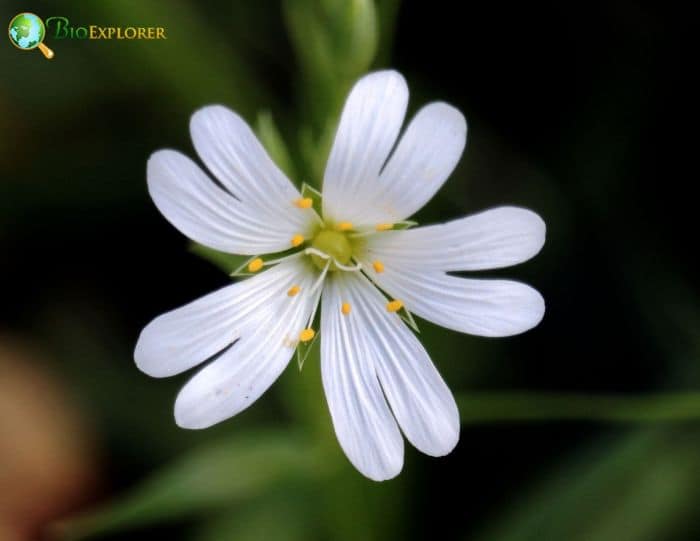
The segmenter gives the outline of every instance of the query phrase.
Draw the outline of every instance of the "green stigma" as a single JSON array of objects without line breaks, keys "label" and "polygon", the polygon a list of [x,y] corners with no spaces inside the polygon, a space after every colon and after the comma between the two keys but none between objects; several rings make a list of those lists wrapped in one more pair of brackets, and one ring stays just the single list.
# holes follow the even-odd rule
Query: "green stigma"
[{"label": "green stigma", "polygon": [[[318,232],[311,242],[312,247],[328,255],[342,265],[348,265],[351,259],[353,250],[351,244],[345,234],[337,231],[325,229]],[[324,269],[329,261],[317,255],[311,253],[311,258],[314,264],[320,269]],[[331,262],[329,269],[331,271],[338,270],[336,264]]]}]

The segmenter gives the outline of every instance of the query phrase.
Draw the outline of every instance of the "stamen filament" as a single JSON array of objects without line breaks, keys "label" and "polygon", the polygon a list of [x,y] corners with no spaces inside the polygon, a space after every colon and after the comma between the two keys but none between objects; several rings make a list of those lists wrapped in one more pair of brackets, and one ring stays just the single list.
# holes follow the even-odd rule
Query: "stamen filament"
[{"label": "stamen filament", "polygon": [[312,247],[309,247],[305,249],[303,253],[307,255],[315,255],[325,260],[330,259],[330,255],[329,255],[322,251]]},{"label": "stamen filament", "polygon": [[313,309],[308,321],[308,327],[310,328],[313,324],[318,309],[320,304],[320,297],[323,289],[319,286],[322,284],[325,277],[331,264],[331,260],[329,259],[323,269],[321,273],[311,288],[308,294],[311,295],[315,295],[312,301],[313,305]]},{"label": "stamen filament", "polygon": [[370,236],[379,232],[391,230],[400,230],[409,228],[417,225],[417,222],[408,220],[403,220],[392,224],[388,223],[384,223],[376,225],[374,229],[365,229],[355,232],[351,233],[350,236],[354,238]]},{"label": "stamen filament", "polygon": [[359,271],[363,268],[362,267],[361,263],[357,262],[354,266],[347,266],[340,263],[336,260],[334,259],[333,261],[336,266],[340,269],[346,271],[352,271],[354,272]]},{"label": "stamen filament", "polygon": [[331,264],[331,260],[329,259],[323,269],[321,273],[314,283],[309,292],[310,295],[314,293],[319,287],[322,283],[329,269]]}]

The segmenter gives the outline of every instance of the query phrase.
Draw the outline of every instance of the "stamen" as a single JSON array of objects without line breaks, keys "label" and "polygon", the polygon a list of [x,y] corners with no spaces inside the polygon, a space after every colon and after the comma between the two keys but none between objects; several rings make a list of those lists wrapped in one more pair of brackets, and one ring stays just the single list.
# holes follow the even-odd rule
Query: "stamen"
[{"label": "stamen", "polygon": [[389,302],[388,302],[386,306],[387,311],[392,312],[396,312],[400,310],[403,306],[403,305],[402,301],[398,300],[393,300]]},{"label": "stamen", "polygon": [[329,255],[322,251],[312,247],[309,247],[304,250],[305,255],[315,255],[321,258],[322,259],[326,260],[330,259],[330,255]]},{"label": "stamen", "polygon": [[315,331],[311,328],[307,328],[303,330],[302,330],[299,335],[299,340],[302,342],[307,342],[311,340],[312,340],[315,335]]},{"label": "stamen", "polygon": [[295,234],[291,239],[291,243],[293,247],[297,247],[302,244],[305,240],[303,235],[299,234]]},{"label": "stamen", "polygon": [[341,311],[343,315],[346,315],[350,314],[351,310],[351,306],[348,302],[344,302],[341,307]]},{"label": "stamen", "polygon": [[348,235],[354,238],[360,238],[376,234],[378,232],[401,229],[406,229],[417,225],[417,222],[405,220],[393,223],[383,223],[375,225],[375,227],[370,229],[362,229],[359,231],[354,231]]},{"label": "stamen", "polygon": [[300,251],[275,259],[264,261],[260,258],[256,258],[242,264],[229,275],[232,276],[241,276],[242,269],[247,268],[248,272],[253,273],[258,271],[263,267],[274,265],[289,260],[301,257],[304,255],[304,251]]},{"label": "stamen", "polygon": [[313,294],[322,284],[325,277],[329,269],[331,264],[331,260],[329,259],[324,267],[322,271],[310,289],[309,294]]},{"label": "stamen", "polygon": [[300,291],[300,287],[298,285],[294,285],[288,290],[287,295],[290,297],[296,296]]},{"label": "stamen", "polygon": [[313,309],[311,314],[308,320],[308,328],[310,329],[313,324],[318,309],[320,304],[320,299],[322,291],[321,286],[331,264],[331,260],[328,260],[321,273],[309,291],[308,295],[313,295],[312,305]]},{"label": "stamen", "polygon": [[351,230],[353,228],[353,224],[352,223],[347,221],[342,221],[344,222],[339,222],[337,225],[337,230],[342,232],[345,231]]},{"label": "stamen", "polygon": [[257,258],[253,260],[248,264],[248,271],[251,272],[256,272],[260,270],[264,265],[264,263],[262,259],[261,258]]},{"label": "stamen", "polygon": [[384,272],[384,266],[382,262],[378,260],[375,260],[373,263],[373,267],[375,271],[375,272],[380,273]]},{"label": "stamen", "polygon": [[338,268],[345,271],[359,271],[363,268],[362,267],[361,263],[357,262],[354,266],[347,266],[340,263],[336,260],[334,259],[333,261],[337,268]]},{"label": "stamen", "polygon": [[307,209],[312,207],[313,201],[311,198],[299,198],[294,201],[294,205],[302,209]]}]

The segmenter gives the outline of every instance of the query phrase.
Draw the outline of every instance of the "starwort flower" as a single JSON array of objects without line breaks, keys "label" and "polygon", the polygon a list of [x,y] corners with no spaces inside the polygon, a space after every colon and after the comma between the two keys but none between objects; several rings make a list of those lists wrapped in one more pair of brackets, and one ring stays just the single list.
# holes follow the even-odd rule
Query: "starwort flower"
[{"label": "starwort flower", "polygon": [[[273,163],[244,120],[223,106],[208,106],[193,114],[190,127],[194,147],[216,182],[186,156],[170,149],[153,153],[147,166],[148,190],[160,212],[188,238],[218,251],[251,256],[246,270],[255,276],[228,286],[155,319],[142,332],[134,353],[138,368],[154,377],[174,375],[214,358],[182,388],[175,402],[175,421],[184,428],[206,428],[246,409],[277,379],[296,351],[320,336],[322,381],[337,438],[352,464],[367,477],[378,481],[397,476],[403,465],[403,434],[417,449],[433,457],[448,454],[458,442],[460,423],[454,398],[409,325],[414,325],[411,313],[456,331],[485,336],[508,336],[533,328],[543,317],[544,303],[539,293],[527,285],[507,280],[462,278],[449,272],[500,268],[525,261],[537,253],[544,243],[545,225],[538,215],[523,208],[501,207],[442,224],[412,228],[406,220],[428,202],[454,169],[466,144],[466,125],[463,115],[452,106],[438,102],[427,105],[414,116],[394,149],[405,115],[409,92],[402,76],[395,71],[379,71],[359,79],[347,98],[324,174],[322,194],[298,190]],[[320,328],[313,325],[320,304]]]}]

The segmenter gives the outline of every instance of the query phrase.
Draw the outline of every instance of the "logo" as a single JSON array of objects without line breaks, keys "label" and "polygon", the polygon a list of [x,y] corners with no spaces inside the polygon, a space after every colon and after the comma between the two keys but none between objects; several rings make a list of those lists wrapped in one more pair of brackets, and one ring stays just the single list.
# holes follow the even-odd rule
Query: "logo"
[{"label": "logo", "polygon": [[70,39],[83,40],[163,40],[167,39],[164,27],[145,26],[102,26],[93,24],[81,26],[72,26],[68,18],[64,16],[51,16],[46,19],[46,23],[39,17],[33,13],[25,12],[17,15],[11,19],[8,29],[8,35],[12,44],[20,50],[30,50],[38,48],[48,60],[54,58],[54,52],[48,47],[43,42],[48,32],[54,40]]},{"label": "logo", "polygon": [[72,26],[68,18],[63,16],[53,16],[46,19],[46,23],[49,29],[52,33],[52,38],[57,40],[64,39],[93,40],[166,40],[165,27],[157,27],[129,26],[125,27],[117,26],[103,26],[91,24],[86,26]]},{"label": "logo", "polygon": [[27,51],[38,48],[47,59],[52,59],[55,53],[43,43],[46,33],[46,28],[41,18],[34,14],[29,12],[16,15],[10,22],[8,29],[9,38],[12,44],[19,49]]}]

